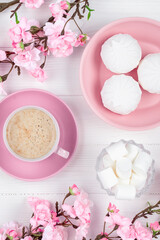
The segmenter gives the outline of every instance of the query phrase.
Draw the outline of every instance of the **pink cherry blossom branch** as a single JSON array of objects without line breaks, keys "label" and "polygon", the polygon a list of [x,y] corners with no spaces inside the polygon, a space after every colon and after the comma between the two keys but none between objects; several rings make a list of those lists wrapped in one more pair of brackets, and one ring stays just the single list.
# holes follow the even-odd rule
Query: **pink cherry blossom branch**
[{"label": "pink cherry blossom branch", "polygon": [[[24,2],[28,0],[21,0],[15,3],[19,3],[15,10],[12,11],[12,16],[15,15],[16,23],[12,25],[14,27],[9,30],[9,34],[12,41],[13,51],[4,51],[0,50],[0,63],[4,64],[9,63],[12,65],[8,73],[0,76],[0,87],[2,87],[1,81],[2,82],[6,81],[9,75],[14,68],[16,69],[19,76],[21,72],[21,67],[26,68],[33,77],[42,82],[47,78],[46,74],[43,69],[45,65],[48,53],[52,53],[55,57],[68,56],[73,53],[73,47],[83,46],[89,38],[81,29],[78,24],[75,18],[77,15],[80,19],[84,16],[85,10],[89,11],[93,10],[89,8],[89,4],[88,0],[75,0],[72,4],[66,1],[62,1],[50,4],[50,8],[52,15],[44,25],[40,26],[36,24],[31,25],[28,29],[29,20],[25,19],[27,18],[18,19],[17,11]],[[67,24],[72,19],[80,32],[80,36],[68,29]],[[43,63],[39,67],[36,62],[41,58],[39,56],[40,52],[44,54],[44,59]],[[74,7],[76,8],[72,11],[72,15],[67,19],[69,13]],[[28,58],[26,57],[30,55],[31,58],[30,63]],[[58,13],[57,12],[56,8],[60,9]],[[13,5],[13,2],[13,1],[8,4]],[[47,31],[51,32],[48,35]],[[17,28],[20,31],[16,31]],[[56,44],[58,44],[56,49]],[[59,22],[61,25],[59,26]]]},{"label": "pink cherry blossom branch", "polygon": [[[38,198],[34,197],[30,197],[28,200],[33,212],[30,220],[30,224],[28,228],[26,226],[22,226],[16,223],[12,222],[1,228],[0,235],[0,239],[11,240],[15,239],[20,240],[38,240],[59,239],[68,240],[68,236],[66,230],[68,227],[72,227],[76,233],[75,239],[83,240],[87,240],[87,235],[90,222],[90,208],[92,204],[88,198],[88,196],[83,190],[79,190],[79,189],[75,184],[69,188],[69,192],[65,196],[60,207],[57,201],[55,205],[55,210],[51,207],[50,203],[46,200],[42,200]],[[156,222],[148,224],[148,222],[145,228],[138,220],[144,217],[146,218],[153,214],[160,214],[160,208],[159,210],[160,200],[154,205],[150,205],[146,208],[141,211],[134,217],[132,221],[130,219],[120,215],[118,210],[115,205],[110,203],[108,207],[108,213],[106,214],[105,221],[106,225],[111,229],[109,233],[107,233],[104,226],[103,232],[97,235],[94,240],[125,240],[129,239],[133,240],[137,240],[141,239],[146,240],[151,240],[160,236],[160,222]],[[65,200],[72,196],[73,196],[74,202],[72,205],[67,204]],[[118,236],[112,235],[115,231]]]},{"label": "pink cherry blossom branch", "polygon": [[[110,203],[108,208],[108,212],[106,215],[104,224],[103,231],[102,233],[97,235],[95,239],[96,240],[101,240],[99,239],[108,240],[115,240],[134,239],[134,240],[141,239],[150,240],[154,238],[157,238],[160,234],[160,221],[150,224],[150,227],[147,222],[147,228],[143,227],[142,227],[141,223],[136,220],[143,218],[147,218],[151,215],[156,214],[160,215],[160,211],[159,204],[160,206],[160,201],[159,201],[154,205],[149,204],[148,202],[149,206],[138,213],[135,216],[132,221],[122,216],[118,213],[119,211],[116,207],[116,206]],[[107,222],[111,223],[112,221],[112,225],[114,225],[113,229],[108,233],[106,233],[106,224]],[[117,236],[112,236],[112,235],[116,230],[117,232]],[[82,240],[86,240],[85,236]]]}]

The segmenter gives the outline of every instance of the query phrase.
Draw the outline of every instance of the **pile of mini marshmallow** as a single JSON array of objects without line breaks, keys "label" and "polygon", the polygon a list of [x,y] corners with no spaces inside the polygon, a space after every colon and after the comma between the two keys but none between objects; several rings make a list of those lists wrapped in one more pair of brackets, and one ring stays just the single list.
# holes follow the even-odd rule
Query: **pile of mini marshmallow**
[{"label": "pile of mini marshmallow", "polygon": [[141,148],[133,143],[127,142],[121,140],[121,141],[112,144],[105,148],[106,153],[103,157],[103,169],[97,172],[100,181],[104,189],[110,189],[115,195],[116,199],[133,199],[136,197],[136,193],[144,188],[146,181],[147,181],[148,171],[152,163],[152,159],[150,155]]}]

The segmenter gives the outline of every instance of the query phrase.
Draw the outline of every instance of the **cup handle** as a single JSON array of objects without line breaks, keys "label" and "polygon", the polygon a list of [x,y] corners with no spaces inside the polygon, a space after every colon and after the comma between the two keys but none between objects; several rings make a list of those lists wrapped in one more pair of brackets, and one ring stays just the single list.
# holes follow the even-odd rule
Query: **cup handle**
[{"label": "cup handle", "polygon": [[58,155],[66,159],[69,157],[69,152],[65,150],[62,148],[58,148],[57,153]]}]

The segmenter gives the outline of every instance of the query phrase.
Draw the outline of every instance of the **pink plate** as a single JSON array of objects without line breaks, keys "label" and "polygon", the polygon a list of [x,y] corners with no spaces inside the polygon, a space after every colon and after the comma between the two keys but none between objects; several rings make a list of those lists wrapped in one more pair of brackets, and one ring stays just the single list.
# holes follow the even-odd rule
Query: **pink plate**
[{"label": "pink plate", "polygon": [[[0,121],[0,167],[4,170],[11,175],[23,180],[32,181],[40,180],[48,177],[55,174],[61,170],[70,160],[75,150],[76,145],[77,141],[77,129],[75,121],[73,116],[70,110],[62,101],[52,94],[46,91],[29,89],[30,90],[25,90],[14,93],[5,98],[0,104],[0,110],[1,114]],[[26,105],[32,105],[41,107],[49,111],[56,119],[59,125],[60,129],[60,139],[59,146],[68,151],[70,154],[68,159],[63,158],[54,153],[46,159],[39,162],[25,162],[14,157],[7,149],[4,144],[3,139],[3,129],[4,123],[9,114],[18,108],[25,106]]]},{"label": "pink plate", "polygon": [[[100,55],[101,47],[105,40],[116,34],[121,33],[126,33],[132,35],[136,39],[137,39],[142,49],[143,57],[147,54],[152,53],[160,52],[160,23],[156,21],[150,19],[142,18],[126,18],[114,22],[105,26],[94,35],[85,49],[82,57],[80,71],[80,79],[83,92],[86,99],[88,103],[95,113],[101,118],[112,125],[125,129],[132,130],[140,130],[149,129],[160,125],[160,95],[156,94],[151,94],[143,90],[142,98],[140,103],[138,107],[135,111],[128,115],[124,116],[114,113],[106,109],[103,105],[101,99],[100,92],[105,81],[114,74],[108,70],[107,70],[101,59]],[[136,70],[134,70],[127,75],[133,76],[137,81],[137,74]]]}]

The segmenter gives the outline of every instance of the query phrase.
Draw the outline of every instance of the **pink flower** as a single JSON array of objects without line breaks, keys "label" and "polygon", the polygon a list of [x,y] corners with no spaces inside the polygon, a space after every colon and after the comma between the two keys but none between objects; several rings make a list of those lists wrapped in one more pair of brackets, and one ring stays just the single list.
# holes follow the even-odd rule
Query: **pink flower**
[{"label": "pink flower", "polygon": [[88,34],[82,34],[80,35],[79,35],[75,44],[75,47],[82,46],[86,43],[86,40],[87,42],[90,38],[86,35]]},{"label": "pink flower", "polygon": [[24,46],[23,42],[19,42],[19,43],[12,42],[12,47],[14,48],[14,52],[18,54],[18,53],[23,51],[24,50]]},{"label": "pink flower", "polygon": [[67,212],[67,213],[70,217],[74,218],[78,217],[81,220],[82,224],[90,223],[90,214],[91,212],[90,207],[92,206],[92,202],[88,199],[88,195],[83,191],[81,191],[80,194],[78,194],[73,207],[69,205],[65,204],[62,205],[62,209]]},{"label": "pink flower", "polygon": [[49,53],[48,49],[45,49],[44,46],[40,45],[42,46],[37,47],[43,54],[45,56],[49,55]]},{"label": "pink flower", "polygon": [[73,47],[76,40],[76,34],[70,31],[66,31],[64,35],[60,35],[57,37],[56,37],[52,35],[48,37],[48,46],[50,50],[53,55],[53,56],[58,57],[65,57],[71,55],[73,51]]},{"label": "pink flower", "polygon": [[73,186],[69,188],[69,191],[71,195],[79,195],[80,193],[80,191],[78,187],[76,187],[78,186],[74,184]]},{"label": "pink flower", "polygon": [[0,50],[0,61],[1,61],[5,60],[7,56],[6,57],[6,52],[2,50]]},{"label": "pink flower", "polygon": [[25,3],[25,7],[30,8],[39,8],[44,2],[44,0],[20,0],[20,2]]},{"label": "pink flower", "polygon": [[82,240],[84,237],[85,239],[88,233],[89,224],[87,222],[86,224],[82,224],[76,229],[76,233],[75,240]]},{"label": "pink flower", "polygon": [[117,208],[113,203],[113,206],[110,202],[109,204],[108,209],[109,212],[114,213],[118,213],[119,212],[119,208],[118,210]]},{"label": "pink flower", "polygon": [[13,239],[13,240],[17,240],[21,237],[22,233],[22,226],[20,226],[16,223],[15,222],[11,222],[9,223],[4,225],[3,228],[0,229],[0,238],[1,240],[5,240],[7,236],[7,235]]},{"label": "pink flower", "polygon": [[34,212],[39,204],[44,204],[45,205],[49,208],[50,208],[50,204],[48,200],[42,200],[36,197],[29,197],[28,200],[28,202]]},{"label": "pink flower", "polygon": [[116,225],[121,226],[130,226],[131,222],[130,219],[122,216],[118,213],[111,213],[110,216],[106,216],[104,222],[105,220],[105,222],[110,224],[109,228],[114,228]]},{"label": "pink flower", "polygon": [[59,4],[58,2],[56,3],[51,3],[49,6],[51,12],[53,17],[55,18],[55,20],[61,19],[64,15],[68,15],[67,14],[63,7],[64,7],[64,4]]},{"label": "pink flower", "polygon": [[74,209],[71,205],[65,204],[63,204],[62,206],[63,212],[64,210],[67,214],[68,215],[73,218],[76,218],[76,213]]},{"label": "pink flower", "polygon": [[81,221],[83,224],[88,223],[90,223],[90,215],[91,211],[90,207],[93,205],[91,201],[88,198],[88,194],[83,191],[82,190],[78,196],[77,194],[77,197],[74,203],[74,208],[76,215]]},{"label": "pink flower", "polygon": [[28,47],[27,47],[22,51],[17,54],[14,58],[14,62],[17,66],[22,67],[23,67],[28,70],[33,70],[37,67],[37,63],[36,62],[40,60],[40,55],[39,57],[40,52],[41,51],[36,48],[33,48],[33,50],[30,46]]},{"label": "pink flower", "polygon": [[50,205],[48,201],[44,200],[41,200],[37,198],[29,198],[29,203],[32,208],[34,215],[30,220],[30,223],[32,226],[34,228],[40,225],[45,226],[49,225],[48,224],[52,222],[51,215]]},{"label": "pink flower", "polygon": [[24,238],[20,240],[32,240],[34,239],[30,236],[27,236]]},{"label": "pink flower", "polygon": [[57,213],[53,211],[51,211],[51,215],[52,221],[53,226],[54,226],[59,222],[59,218],[57,217]]},{"label": "pink flower", "polygon": [[70,3],[66,1],[61,1],[60,4],[61,9],[68,10],[70,9]]},{"label": "pink flower", "polygon": [[160,226],[159,222],[156,221],[156,222],[150,224],[150,229],[151,227],[152,231],[160,231]]},{"label": "pink flower", "polygon": [[34,19],[29,19],[28,21],[27,19],[27,24],[26,28],[29,30],[31,27],[35,27],[40,28],[40,24],[39,21],[38,21]]},{"label": "pink flower", "polygon": [[122,226],[118,228],[117,232],[118,236],[119,236],[124,240],[135,240],[136,236],[136,234],[133,226]]},{"label": "pink flower", "polygon": [[12,27],[13,28],[9,29],[9,35],[12,41],[13,42],[17,43],[21,42],[22,38],[23,40],[23,42],[26,43],[30,42],[32,39],[32,34],[29,32],[27,31],[30,29],[29,24],[26,18],[24,17],[23,16],[18,24],[12,22]]},{"label": "pink flower", "polygon": [[55,38],[59,36],[60,35],[62,30],[65,23],[65,21],[63,20],[57,20],[54,24],[49,22],[46,22],[45,27],[44,25],[43,29],[45,33],[45,35],[50,36],[52,36],[52,38]]},{"label": "pink flower", "polygon": [[147,240],[151,240],[152,238],[152,233],[146,228],[142,227],[141,223],[137,221],[136,220],[135,224],[134,228],[135,226],[136,235],[136,239],[139,240],[145,240],[143,239]]},{"label": "pink flower", "polygon": [[7,94],[3,88],[3,84],[4,83],[0,82],[0,95],[7,95]]},{"label": "pink flower", "polygon": [[43,69],[41,67],[38,66],[34,69],[32,70],[34,71],[30,71],[31,75],[35,78],[38,80],[36,81],[43,82],[47,79],[47,76]]},{"label": "pink flower", "polygon": [[66,240],[68,239],[68,235],[64,227],[60,226],[54,227],[50,225],[47,225],[44,230],[44,231],[43,235],[42,240]]}]

